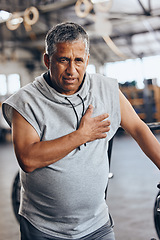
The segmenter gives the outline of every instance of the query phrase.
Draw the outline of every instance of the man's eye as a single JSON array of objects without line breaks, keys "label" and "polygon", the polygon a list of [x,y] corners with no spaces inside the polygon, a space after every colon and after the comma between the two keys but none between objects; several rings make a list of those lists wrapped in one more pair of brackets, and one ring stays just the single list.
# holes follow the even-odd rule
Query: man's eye
[{"label": "man's eye", "polygon": [[76,61],[78,63],[82,63],[84,61],[80,58],[77,58]]},{"label": "man's eye", "polygon": [[59,59],[59,62],[62,63],[67,63],[69,61],[67,59],[63,58]]}]

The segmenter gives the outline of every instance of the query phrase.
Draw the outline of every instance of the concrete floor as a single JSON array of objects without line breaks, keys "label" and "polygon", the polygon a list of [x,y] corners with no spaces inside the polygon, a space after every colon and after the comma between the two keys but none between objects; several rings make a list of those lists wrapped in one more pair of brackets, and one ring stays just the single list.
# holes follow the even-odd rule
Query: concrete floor
[{"label": "concrete floor", "polygon": [[[154,237],[158,240],[154,226],[153,217],[153,206],[158,190],[156,186],[159,181],[159,171],[145,156],[131,137],[125,135],[116,137],[113,144],[113,148],[111,170],[114,173],[114,177],[109,181],[108,198],[108,203],[110,211],[114,219],[115,225],[114,229],[116,237],[116,240],[150,240]],[[18,170],[18,166],[15,157],[12,144],[4,144],[0,143],[0,161],[1,165],[0,170],[0,240],[19,240],[19,226],[13,214],[11,202],[11,192],[13,180]],[[160,140],[160,134],[155,136]]]}]

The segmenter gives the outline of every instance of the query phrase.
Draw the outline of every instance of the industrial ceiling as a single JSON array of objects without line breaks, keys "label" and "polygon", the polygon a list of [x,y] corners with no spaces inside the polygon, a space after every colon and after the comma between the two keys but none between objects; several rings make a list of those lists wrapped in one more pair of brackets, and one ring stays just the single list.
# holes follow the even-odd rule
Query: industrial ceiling
[{"label": "industrial ceiling", "polygon": [[44,39],[47,31],[54,25],[60,22],[67,21],[73,21],[82,25],[88,31],[90,38],[90,63],[100,66],[108,62],[120,61],[131,58],[141,58],[147,56],[160,55],[160,0],[74,0],[28,0],[24,1],[18,0],[0,0],[0,10],[4,10],[10,13],[10,17],[7,21],[0,17],[0,60],[9,59],[15,59],[20,61],[33,62],[41,62],[44,49]]}]

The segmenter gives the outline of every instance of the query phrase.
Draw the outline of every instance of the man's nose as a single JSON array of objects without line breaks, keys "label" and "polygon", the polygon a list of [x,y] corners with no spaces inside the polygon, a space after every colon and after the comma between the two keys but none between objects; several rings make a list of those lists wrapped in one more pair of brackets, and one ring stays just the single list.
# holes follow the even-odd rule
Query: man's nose
[{"label": "man's nose", "polygon": [[66,70],[67,74],[72,75],[75,73],[76,73],[76,67],[74,63],[74,61],[73,63],[72,61],[68,63]]}]

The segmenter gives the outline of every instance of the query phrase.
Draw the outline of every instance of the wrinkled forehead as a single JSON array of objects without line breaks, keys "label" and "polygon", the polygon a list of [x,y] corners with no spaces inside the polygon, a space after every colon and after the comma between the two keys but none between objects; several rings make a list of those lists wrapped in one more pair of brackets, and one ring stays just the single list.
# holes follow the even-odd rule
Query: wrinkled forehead
[{"label": "wrinkled forehead", "polygon": [[60,48],[71,48],[73,45],[76,49],[77,45],[82,51],[82,49],[86,52],[87,56],[89,53],[88,48],[87,41],[84,40],[86,39],[80,39],[82,38],[70,41],[58,42],[55,44],[55,51],[53,52],[57,52]]},{"label": "wrinkled forehead", "polygon": [[75,40],[77,41],[68,42],[70,41],[66,42],[61,42],[56,44],[56,49],[53,55],[61,55],[68,56],[72,55],[81,57],[85,58],[87,58],[85,57],[89,55],[87,54],[84,41],[80,40]]}]

